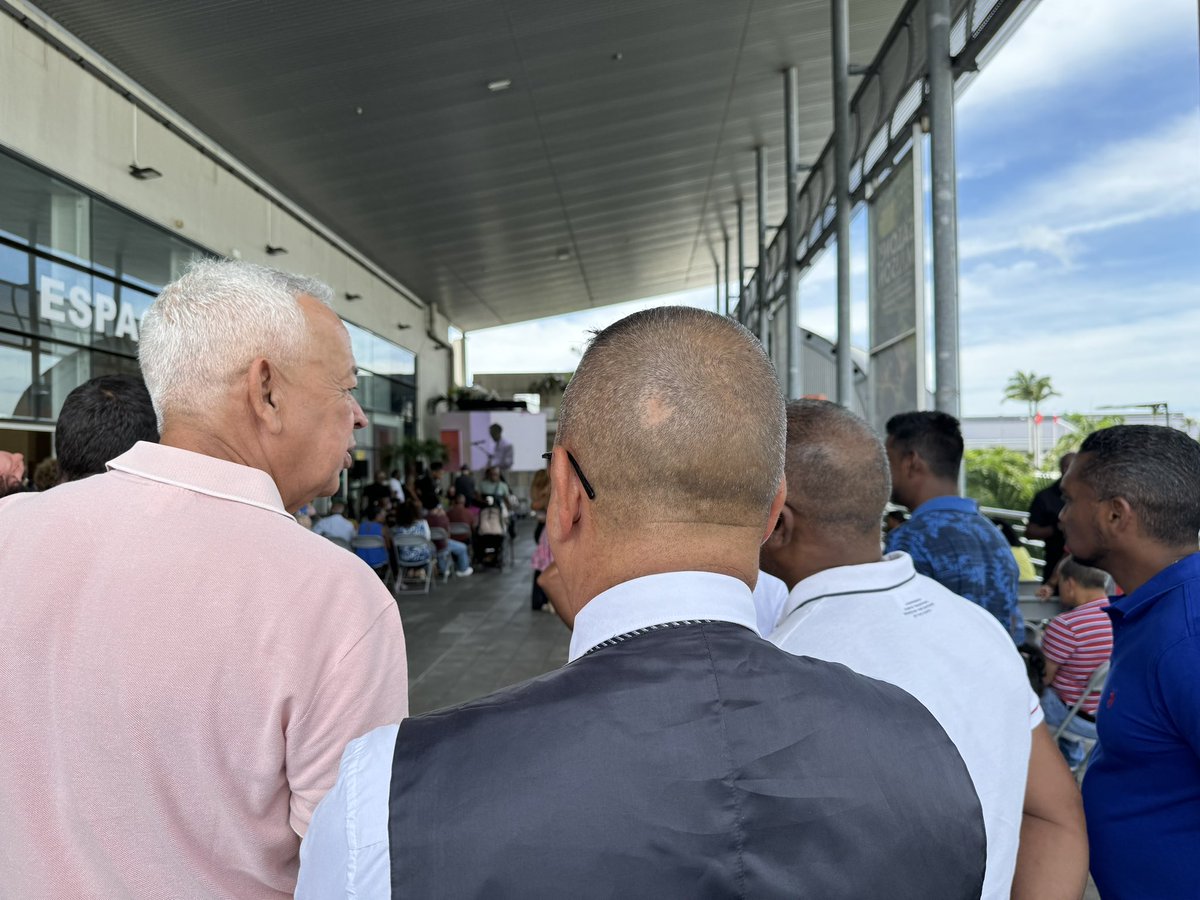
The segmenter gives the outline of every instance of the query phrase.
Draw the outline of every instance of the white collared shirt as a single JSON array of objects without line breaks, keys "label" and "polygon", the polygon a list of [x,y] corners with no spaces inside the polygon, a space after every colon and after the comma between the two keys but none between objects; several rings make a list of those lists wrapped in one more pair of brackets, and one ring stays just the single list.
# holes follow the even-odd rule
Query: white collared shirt
[{"label": "white collared shirt", "polygon": [[982,898],[993,900],[1009,897],[1021,824],[1032,729],[1044,719],[1039,702],[1029,683],[1025,667],[1008,633],[989,612],[915,571],[909,555],[894,551],[876,563],[828,569],[797,583],[789,595],[781,622],[768,639],[791,653],[845,664],[856,672],[896,685],[914,696],[934,715],[958,749],[971,776],[983,810],[989,852]]},{"label": "white collared shirt", "polygon": [[617,585],[596,596],[577,613],[570,646],[569,661],[573,661],[609,639],[653,626],[688,620],[716,620],[741,625],[758,633],[757,616],[751,590],[744,582],[730,576],[704,572],[673,572],[640,577]]},{"label": "white collared shirt", "polygon": [[[390,780],[398,725],[383,726],[350,743],[343,754],[338,781],[318,807],[300,851],[301,867],[296,900],[328,900],[335,897],[390,897],[391,887],[388,823]],[[750,588],[743,582],[730,576],[701,572],[676,572],[641,577],[619,584],[597,595],[577,614],[568,657],[572,662],[607,640],[642,629],[674,622],[704,620],[734,623],[758,633],[756,611]]]}]

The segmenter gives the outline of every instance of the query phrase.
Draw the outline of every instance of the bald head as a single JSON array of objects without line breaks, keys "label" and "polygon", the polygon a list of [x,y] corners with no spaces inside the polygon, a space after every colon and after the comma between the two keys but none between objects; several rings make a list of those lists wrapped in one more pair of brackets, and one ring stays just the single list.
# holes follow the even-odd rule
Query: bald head
[{"label": "bald head", "polygon": [[890,471],[884,447],[876,433],[859,417],[834,403],[818,400],[795,400],[787,405],[787,474],[788,504],[808,527],[833,535],[878,538],[881,516],[891,492]]},{"label": "bald head", "polygon": [[556,443],[570,450],[594,487],[596,527],[629,530],[656,521],[688,522],[763,527],[782,477],[784,429],[783,398],[774,370],[757,339],[740,325],[716,314],[686,307],[659,307],[634,314],[596,334],[565,392],[561,406]]}]

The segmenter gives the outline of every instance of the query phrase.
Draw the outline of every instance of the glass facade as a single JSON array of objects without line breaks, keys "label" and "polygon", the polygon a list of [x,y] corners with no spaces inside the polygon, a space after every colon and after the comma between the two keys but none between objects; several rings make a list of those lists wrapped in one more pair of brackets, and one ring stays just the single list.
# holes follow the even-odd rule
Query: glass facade
[{"label": "glass facade", "polygon": [[[139,320],[162,286],[183,272],[189,262],[207,251],[9,155],[0,152],[0,449],[22,451],[31,465],[51,454],[49,435],[66,395],[79,384],[101,374],[136,372]],[[416,433],[416,355],[355,325],[346,322],[360,369],[357,395],[372,424],[358,439],[373,467],[380,464],[380,450]]]}]

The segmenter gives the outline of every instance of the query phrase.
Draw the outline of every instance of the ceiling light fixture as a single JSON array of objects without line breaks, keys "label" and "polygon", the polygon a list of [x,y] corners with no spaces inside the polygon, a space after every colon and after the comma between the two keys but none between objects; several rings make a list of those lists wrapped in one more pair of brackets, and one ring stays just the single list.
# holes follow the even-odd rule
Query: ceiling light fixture
[{"label": "ceiling light fixture", "polygon": [[356,293],[346,292],[344,296],[347,301],[355,301],[361,299],[363,295]]},{"label": "ceiling light fixture", "polygon": [[397,325],[398,330],[407,330],[411,328],[411,324],[401,323]]},{"label": "ceiling light fixture", "polygon": [[268,243],[265,248],[268,255],[273,256],[287,254],[288,252],[287,248],[280,246],[275,246]]},{"label": "ceiling light fixture", "polygon": [[568,248],[563,247],[557,250],[555,256],[556,259],[561,262],[569,260],[571,255]]},{"label": "ceiling light fixture", "polygon": [[162,177],[162,173],[158,170],[149,166],[140,166],[135,163],[129,164],[129,172],[132,177],[141,180],[149,180]]},{"label": "ceiling light fixture", "polygon": [[504,78],[491,81],[487,83],[487,89],[491,92],[500,92],[509,89],[512,85],[511,79]]},{"label": "ceiling light fixture", "polygon": [[623,52],[618,51],[611,54],[611,61],[618,62],[623,60]]}]

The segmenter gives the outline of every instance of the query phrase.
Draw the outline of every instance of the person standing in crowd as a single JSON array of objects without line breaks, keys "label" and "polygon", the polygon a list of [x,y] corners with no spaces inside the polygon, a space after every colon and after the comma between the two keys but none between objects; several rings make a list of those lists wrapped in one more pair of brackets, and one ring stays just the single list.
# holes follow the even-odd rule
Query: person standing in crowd
[{"label": "person standing in crowd", "polygon": [[464,463],[454,481],[454,489],[455,497],[463,497],[466,506],[470,507],[477,506],[476,495],[476,483],[470,468]]},{"label": "person standing in crowd", "polygon": [[1060,478],[1036,494],[1031,504],[1025,533],[1027,538],[1044,541],[1044,562],[1042,578],[1043,585],[1048,583],[1059,562],[1064,557],[1065,541],[1059,522],[1059,514],[1063,505],[1061,485],[1064,477],[1076,455],[1069,452],[1059,459]]},{"label": "person standing in crowd", "polygon": [[140,376],[123,374],[98,376],[76,387],[65,398],[56,427],[55,441],[62,482],[74,481],[104,472],[108,462],[130,449],[138,442],[158,443],[159,434],[154,407],[144,381]]},{"label": "person standing in crowd", "polygon": [[427,470],[417,482],[417,491],[423,507],[428,510],[440,505],[442,492],[443,463],[439,460],[432,462]]},{"label": "person standing in crowd", "polygon": [[1018,566],[1018,577],[1020,582],[1034,582],[1039,581],[1032,558],[1027,549],[1022,543],[1014,528],[1008,522],[998,519],[992,519],[993,523],[1001,532]]},{"label": "person standing in crowd", "polygon": [[901,527],[907,521],[907,517],[903,511],[894,509],[887,512],[883,521],[883,532],[885,535]]},{"label": "person standing in crowd", "polygon": [[[1082,565],[1069,555],[1059,562],[1057,579],[1060,601],[1067,611],[1055,617],[1046,627],[1041,646],[1045,662],[1044,678],[1047,686],[1042,694],[1042,704],[1048,726],[1054,730],[1066,720],[1070,707],[1082,697],[1095,670],[1108,661],[1112,650],[1112,624],[1107,613],[1110,578],[1104,571]],[[1084,761],[1084,748],[1072,735],[1096,741],[1095,713],[1099,704],[1099,695],[1086,698],[1059,741],[1060,748],[1073,769]]]},{"label": "person standing in crowd", "polygon": [[1024,641],[1024,620],[1018,605],[1018,567],[1006,540],[989,520],[981,514],[975,501],[958,495],[958,477],[964,446],[958,420],[946,413],[925,411],[896,414],[888,421],[886,446],[891,472],[893,501],[912,511],[907,524],[888,533],[885,546],[889,552],[904,551],[912,558],[916,571],[940,583],[950,591],[978,604],[997,618],[1018,645]]},{"label": "person standing in crowd", "polygon": [[362,497],[364,504],[375,506],[383,505],[384,501],[391,500],[393,496],[389,475],[382,468],[375,471],[374,481],[362,489]]},{"label": "person standing in crowd", "polygon": [[547,469],[541,469],[533,475],[530,488],[530,508],[536,519],[536,523],[533,537],[535,545],[539,540],[544,529],[550,493],[550,484],[549,473]]},{"label": "person standing in crowd", "polygon": [[496,467],[501,479],[506,479],[508,472],[512,469],[514,457],[514,449],[511,443],[502,438],[503,428],[499,423],[493,423],[488,430],[491,440],[491,447],[486,450],[486,460],[485,467]]},{"label": "person standing in crowd", "polygon": [[769,640],[791,653],[843,663],[855,671],[899,686],[921,701],[938,720],[962,755],[980,800],[986,825],[988,854],[983,894],[984,899],[1078,900],[1086,883],[1088,854],[1083,812],[1077,789],[1046,728],[1022,660],[1008,634],[990,614],[915,571],[911,559],[903,552],[880,554],[879,523],[890,493],[889,465],[882,442],[861,418],[835,404],[820,400],[796,400],[787,405],[787,502],[761,553],[763,569],[782,578],[790,590],[781,621]]},{"label": "person standing in crowd", "polygon": [[163,290],[143,318],[138,355],[162,431],[160,444],[141,442],[109,463],[107,473],[0,502],[0,710],[0,746],[10,749],[0,770],[0,892],[13,897],[286,898],[294,892],[300,844],[315,806],[334,782],[339,754],[349,739],[408,713],[404,638],[395,602],[366,566],[340,548],[298,526],[289,512],[336,490],[365,417],[354,398],[355,366],[347,331],[329,305],[330,289],[317,282],[241,262],[204,260]]},{"label": "person standing in crowd", "polygon": [[482,699],[375,731],[347,747],[338,784],[318,808],[303,847],[298,897],[672,897],[977,898],[986,856],[980,804],[959,755],[929,711],[905,692],[838,666],[785,653],[758,636],[751,590],[758,574],[758,550],[783,507],[784,406],[773,368],[754,335],[723,316],[691,308],[661,307],[633,314],[595,336],[564,395],[552,460],[547,532],[565,589],[565,619],[574,626],[568,666]]},{"label": "person standing in crowd", "polygon": [[33,486],[36,491],[44,492],[58,485],[61,480],[61,472],[57,458],[50,457],[42,460],[35,468],[33,478]]},{"label": "person standing in crowd", "polygon": [[356,534],[355,524],[345,516],[345,503],[339,500],[332,503],[329,514],[319,519],[313,527],[315,533],[325,537],[336,538],[349,543]]},{"label": "person standing in crowd", "polygon": [[405,492],[402,481],[402,473],[400,469],[392,469],[389,475],[388,483],[393,499],[398,503],[404,503],[406,499]]},{"label": "person standing in crowd", "polygon": [[23,454],[6,451],[0,451],[0,498],[12,493],[19,492],[24,489],[25,465]]},{"label": "person standing in crowd", "polygon": [[1106,608],[1114,626],[1110,673],[1097,712],[1098,745],[1084,781],[1083,794],[1092,849],[1092,874],[1104,900],[1170,900],[1200,896],[1200,872],[1193,857],[1200,844],[1200,555],[1196,538],[1200,529],[1200,444],[1181,431],[1162,426],[1124,425],[1089,434],[1063,480],[1062,529],[1075,562],[1107,572],[1127,591]]}]

